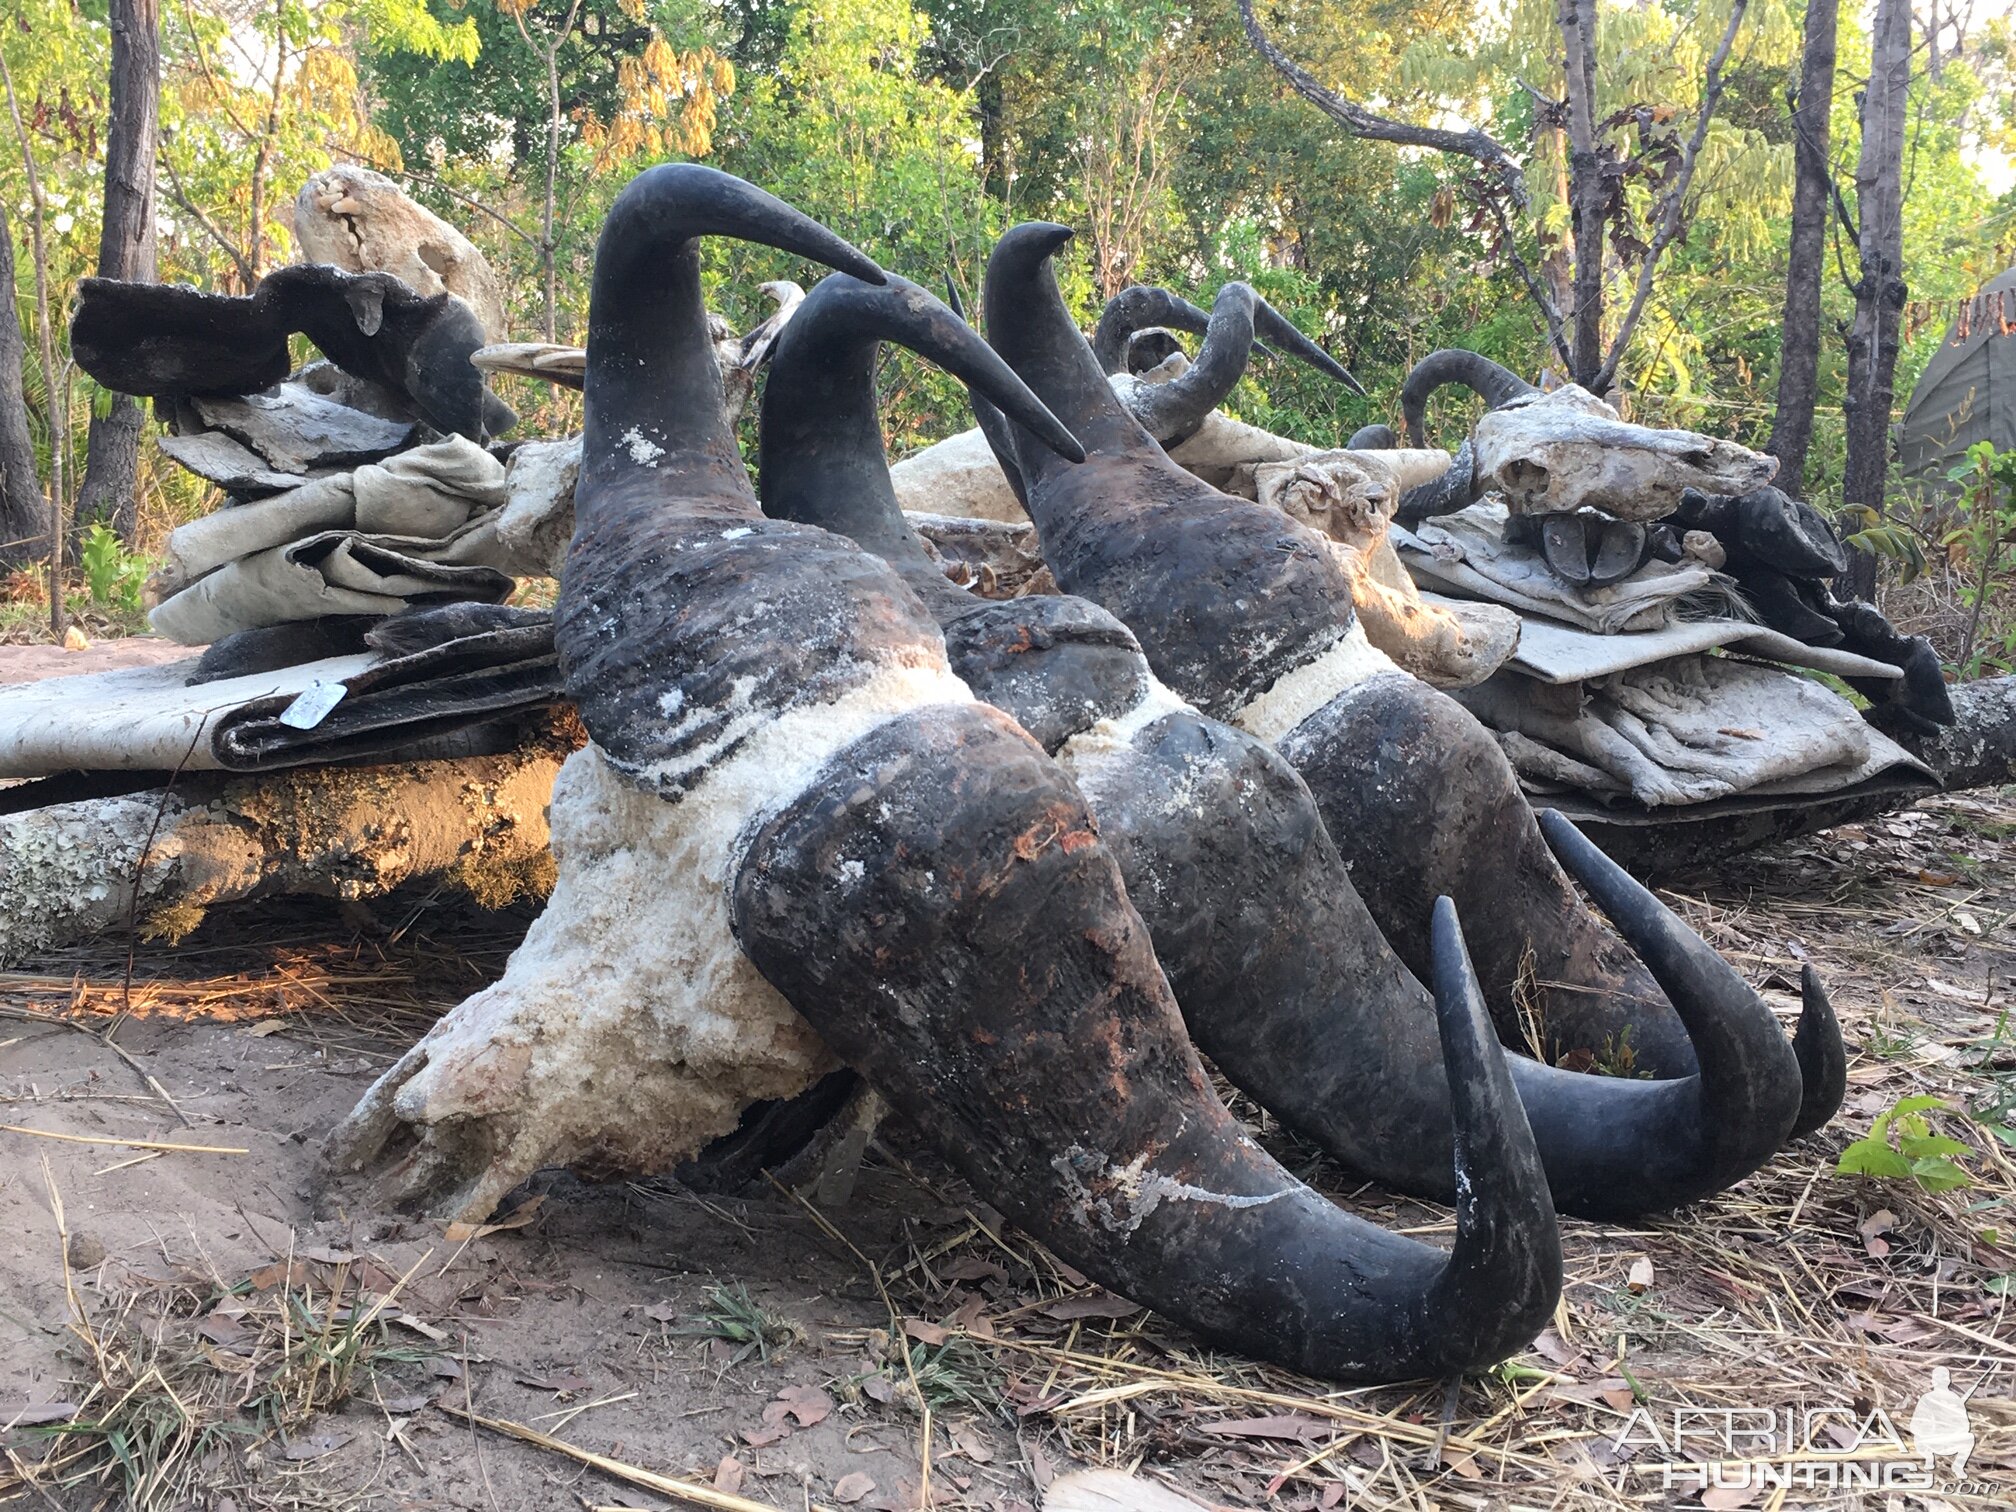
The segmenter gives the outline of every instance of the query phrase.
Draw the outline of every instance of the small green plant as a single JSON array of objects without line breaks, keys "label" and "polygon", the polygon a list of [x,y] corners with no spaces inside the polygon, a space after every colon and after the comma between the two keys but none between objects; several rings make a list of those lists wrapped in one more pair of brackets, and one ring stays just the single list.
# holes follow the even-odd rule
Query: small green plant
[{"label": "small green plant", "polygon": [[1948,478],[1963,487],[1960,521],[1940,539],[1949,553],[1975,568],[1974,580],[1961,593],[1971,612],[1955,667],[1963,679],[1980,675],[1979,632],[1985,607],[2005,587],[1995,575],[2005,546],[2016,541],[2016,451],[2001,452],[1988,440],[1970,445],[1964,462],[1949,471]]},{"label": "small green plant", "polygon": [[767,1366],[774,1352],[779,1353],[803,1338],[803,1332],[795,1323],[767,1309],[750,1297],[745,1286],[739,1283],[733,1287],[712,1286],[707,1291],[704,1305],[689,1324],[673,1331],[679,1336],[715,1339],[735,1347],[728,1364],[738,1364],[754,1353]]},{"label": "small green plant", "polygon": [[1843,507],[1838,517],[1845,534],[1844,543],[1851,548],[1896,563],[1900,582],[1910,583],[1925,570],[1926,556],[1917,531],[1908,522],[1884,517],[1867,505],[1854,504]]},{"label": "small green plant", "polygon": [[126,551],[117,533],[101,521],[92,524],[84,538],[80,554],[80,562],[93,603],[137,611],[142,607],[142,589],[148,570],[147,560]]},{"label": "small green plant", "polygon": [[840,1383],[844,1389],[878,1403],[897,1404],[919,1414],[926,1408],[940,1416],[956,1412],[1004,1413],[1003,1382],[991,1357],[968,1338],[954,1336],[934,1345],[900,1336],[893,1341],[878,1333],[870,1351],[880,1363],[868,1371],[847,1377]]},{"label": "small green plant", "polygon": [[1935,1132],[1925,1114],[1936,1109],[1950,1109],[1944,1099],[1929,1094],[1905,1097],[1875,1119],[1868,1134],[1846,1147],[1839,1159],[1836,1172],[1886,1179],[1909,1179],[1930,1194],[1967,1187],[1972,1179],[1955,1159],[1975,1153],[1962,1141]]}]

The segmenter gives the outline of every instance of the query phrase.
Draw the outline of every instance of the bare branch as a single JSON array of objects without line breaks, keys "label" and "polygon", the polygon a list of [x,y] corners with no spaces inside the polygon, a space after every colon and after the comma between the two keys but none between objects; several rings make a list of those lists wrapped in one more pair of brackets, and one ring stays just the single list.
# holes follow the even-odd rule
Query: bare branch
[{"label": "bare branch", "polygon": [[247,291],[258,282],[258,278],[241,252],[222,232],[212,220],[187,194],[179,178],[169,153],[163,150],[158,159],[169,180],[169,198],[198,224],[231,261]]},{"label": "bare branch", "polygon": [[1685,197],[1695,169],[1699,153],[1727,82],[1722,73],[1747,10],[1748,0],[1735,0],[1726,29],[1708,66],[1700,111],[1673,182],[1661,202],[1657,230],[1642,262],[1633,296],[1595,381],[1588,386],[1594,393],[1605,393],[1614,380],[1621,359],[1649,298],[1657,266],[1663,253],[1682,230]]},{"label": "bare branch", "polygon": [[1506,193],[1522,210],[1529,201],[1522,170],[1504,146],[1482,130],[1453,131],[1417,126],[1380,116],[1329,90],[1278,48],[1260,27],[1252,0],[1237,0],[1244,27],[1252,46],[1299,94],[1356,138],[1429,148],[1474,159],[1497,174]]},{"label": "bare branch", "polygon": [[1498,221],[1502,245],[1522,279],[1530,297],[1539,308],[1544,318],[1549,344],[1565,369],[1572,371],[1572,356],[1565,337],[1565,319],[1557,304],[1520,254],[1508,219],[1497,197],[1486,195],[1486,201]]}]

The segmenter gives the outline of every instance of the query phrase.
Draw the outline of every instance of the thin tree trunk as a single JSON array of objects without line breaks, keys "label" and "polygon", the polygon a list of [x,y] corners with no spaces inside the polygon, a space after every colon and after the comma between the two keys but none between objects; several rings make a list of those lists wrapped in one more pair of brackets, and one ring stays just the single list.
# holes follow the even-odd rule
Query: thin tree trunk
[{"label": "thin tree trunk", "polygon": [[[1855,288],[1856,309],[1848,338],[1848,378],[1845,402],[1847,453],[1843,500],[1883,515],[1901,312],[1908,292],[1902,269],[1902,164],[1912,31],[1910,0],[1880,0],[1872,30],[1872,62],[1861,110],[1862,146],[1856,172],[1860,275]],[[1874,556],[1858,553],[1850,565],[1846,586],[1861,598],[1873,597],[1876,572]]]},{"label": "thin tree trunk", "polygon": [[60,639],[67,625],[63,568],[64,531],[59,527],[64,499],[65,456],[68,443],[68,404],[60,403],[56,369],[46,237],[46,202],[32,143],[26,128],[4,52],[0,52],[0,75],[22,159],[30,203],[30,232],[39,361],[43,372],[51,453],[49,495],[51,528],[48,532],[48,584],[51,633]]},{"label": "thin tree trunk", "polygon": [[[158,0],[111,0],[110,118],[98,275],[130,281],[151,282],[156,278],[154,181],[160,65]],[[144,418],[138,402],[128,396],[116,395],[108,412],[91,420],[84,475],[77,506],[78,520],[106,519],[130,546],[136,528],[138,449]]]},{"label": "thin tree trunk", "polygon": [[1801,73],[1790,113],[1795,132],[1795,184],[1789,240],[1786,295],[1783,308],[1780,369],[1773,426],[1766,450],[1780,460],[1779,487],[1801,497],[1816,408],[1821,326],[1821,294],[1831,195],[1829,161],[1831,110],[1838,30],[1838,0],[1808,0],[1805,16]]},{"label": "thin tree trunk", "polygon": [[250,197],[246,246],[247,250],[248,294],[264,274],[264,232],[267,215],[266,204],[273,146],[278,127],[288,55],[285,31],[284,0],[276,0],[275,13],[274,57],[268,114],[255,151],[250,182]]},{"label": "thin tree trunk", "polygon": [[1567,122],[1570,151],[1571,224],[1574,243],[1574,304],[1571,313],[1571,347],[1575,382],[1593,388],[1603,362],[1604,194],[1595,127],[1594,73],[1596,8],[1593,0],[1557,0],[1557,15],[1565,49]]},{"label": "thin tree trunk", "polygon": [[0,203],[0,295],[4,295],[5,307],[0,312],[0,568],[18,568],[39,557],[47,544],[50,508],[41,488],[29,420],[23,375],[24,342],[15,307],[16,273],[12,235],[4,203]]},{"label": "thin tree trunk", "polygon": [[543,328],[545,340],[550,343],[556,340],[557,284],[556,249],[556,185],[562,112],[557,63],[558,37],[549,42],[545,54],[549,100],[549,111],[542,218],[541,256],[543,275]]}]

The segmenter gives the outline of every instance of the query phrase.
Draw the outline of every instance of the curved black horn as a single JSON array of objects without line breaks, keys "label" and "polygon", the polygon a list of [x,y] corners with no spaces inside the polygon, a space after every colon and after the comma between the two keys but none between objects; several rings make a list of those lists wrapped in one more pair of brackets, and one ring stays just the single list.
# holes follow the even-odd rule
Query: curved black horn
[{"label": "curved black horn", "polygon": [[[1017,502],[1027,509],[1027,492],[1016,455],[1015,429],[1004,414],[983,394],[969,386],[967,391],[970,405],[979,429]],[[968,319],[964,304],[950,271],[945,274],[948,307],[963,321]]]},{"label": "curved black horn", "polygon": [[1411,526],[1429,518],[1456,513],[1475,501],[1478,495],[1472,442],[1467,436],[1452,458],[1451,467],[1439,477],[1405,491],[1396,507],[1394,518],[1398,524]]},{"label": "curved black horn", "polygon": [[1825,988],[1815,968],[1808,964],[1802,966],[1801,986],[1802,1010],[1792,1042],[1802,1077],[1802,1103],[1789,1137],[1797,1138],[1823,1127],[1839,1110],[1845,1098],[1847,1083],[1846,1051],[1839,1025]]},{"label": "curved black horn", "polygon": [[1477,353],[1460,349],[1441,349],[1422,359],[1408,374],[1401,393],[1402,416],[1411,446],[1425,446],[1423,426],[1427,401],[1434,391],[1450,383],[1468,387],[1485,400],[1488,408],[1497,409],[1513,399],[1539,390],[1499,364]]},{"label": "curved black horn", "polygon": [[[1210,1092],[1135,920],[1076,793],[1057,777],[1023,787],[1050,840],[1019,861],[996,772],[1008,749],[1029,749],[1003,717],[995,734],[930,730],[927,750],[871,735],[846,752],[847,774],[867,800],[837,811],[801,802],[758,837],[766,873],[746,875],[736,908],[754,960],[796,1002],[818,1003],[820,1031],[1013,1218],[1086,1273],[1237,1351],[1340,1380],[1443,1376],[1490,1362],[1529,1338],[1549,1315],[1559,1288],[1558,1233],[1523,1116],[1476,997],[1451,985],[1444,1020],[1458,1128],[1458,1234],[1449,1253],[1395,1236],[1342,1213],[1263,1154]],[[822,899],[846,898],[854,926],[837,930]],[[868,858],[859,877],[835,869],[841,855]],[[1077,984],[1111,982],[1096,998]]]},{"label": "curved black horn", "polygon": [[613,204],[599,240],[591,300],[581,481],[576,491],[577,529],[595,520],[607,489],[641,474],[675,477],[713,493],[738,479],[743,493],[748,487],[735,438],[721,408],[721,383],[701,294],[697,237],[719,234],[765,244],[835,267],[871,283],[884,276],[875,263],[818,223],[748,182],[693,163],[650,168],[634,179]]},{"label": "curved black horn", "polygon": [[1127,349],[1130,338],[1141,330],[1161,326],[1200,335],[1207,333],[1211,315],[1186,299],[1158,286],[1134,285],[1107,300],[1092,337],[1093,352],[1102,370],[1111,376],[1125,371]]},{"label": "curved black horn", "polygon": [[1167,383],[1140,386],[1128,402],[1145,428],[1166,446],[1176,444],[1195,432],[1207,415],[1225,401],[1249,366],[1256,333],[1362,396],[1365,391],[1351,374],[1277,312],[1244,283],[1232,282],[1220,289],[1196,360],[1182,373]]},{"label": "curved black horn", "polygon": [[879,287],[836,273],[818,282],[780,334],[762,406],[759,457],[764,508],[772,517],[798,520],[841,532],[902,570],[929,561],[895,501],[877,419],[874,378],[877,343],[889,340],[916,352],[966,382],[977,408],[983,404],[998,419],[1004,413],[1037,443],[1062,456],[1082,461],[1084,453],[1074,438],[955,310],[908,280],[891,275]]},{"label": "curved black horn", "polygon": [[[1652,972],[1687,1031],[1697,1060],[1700,1117],[1692,1122],[1714,1163],[1716,1185],[1725,1185],[1761,1165],[1791,1134],[1805,1098],[1799,1060],[1771,1012],[1720,955],[1557,811],[1544,809],[1537,815],[1542,834],[1565,870],[1587,891]],[[1816,1053],[1826,1026],[1815,1024]]]}]

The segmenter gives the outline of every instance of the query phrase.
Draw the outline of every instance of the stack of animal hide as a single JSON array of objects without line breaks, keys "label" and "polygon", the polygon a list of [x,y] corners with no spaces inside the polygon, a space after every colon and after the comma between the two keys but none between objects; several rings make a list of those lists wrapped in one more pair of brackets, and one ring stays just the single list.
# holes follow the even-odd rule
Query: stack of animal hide
[{"label": "stack of animal hide", "polygon": [[1482,601],[1514,610],[1522,626],[1518,648],[1502,670],[1457,695],[1499,738],[1528,791],[1553,798],[1570,793],[1605,808],[1674,809],[1747,799],[1844,792],[1881,775],[1916,776],[1926,769],[1902,747],[1866,723],[1846,700],[1794,667],[1821,670],[1879,685],[1902,679],[1900,667],[1849,652],[1813,647],[1758,623],[1738,585],[1721,571],[1715,553],[1692,541],[1679,563],[1649,559],[1627,577],[1601,586],[1568,584],[1553,570],[1539,546],[1508,539],[1504,499],[1491,495],[1459,512],[1391,531],[1398,558],[1432,602]]}]

